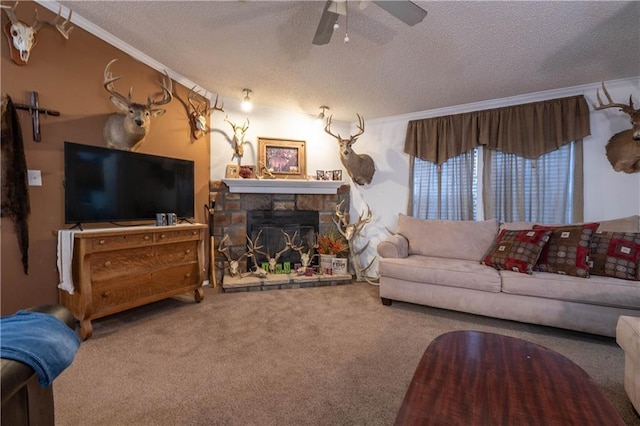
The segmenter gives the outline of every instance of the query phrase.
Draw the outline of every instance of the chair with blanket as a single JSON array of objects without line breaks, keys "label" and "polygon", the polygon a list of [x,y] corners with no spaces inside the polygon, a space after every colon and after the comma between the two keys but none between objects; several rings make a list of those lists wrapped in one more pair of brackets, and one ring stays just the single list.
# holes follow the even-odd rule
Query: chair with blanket
[{"label": "chair with blanket", "polygon": [[52,380],[71,363],[81,342],[75,333],[75,320],[69,310],[59,305],[48,305],[32,308],[0,319],[1,371],[1,425],[54,425],[54,406]]}]

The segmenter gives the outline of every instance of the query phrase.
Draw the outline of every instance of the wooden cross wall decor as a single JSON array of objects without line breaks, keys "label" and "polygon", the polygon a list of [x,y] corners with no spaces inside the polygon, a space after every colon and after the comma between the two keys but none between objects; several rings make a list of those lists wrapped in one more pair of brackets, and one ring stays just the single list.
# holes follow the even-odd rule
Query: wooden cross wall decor
[{"label": "wooden cross wall decor", "polygon": [[41,141],[40,123],[40,119],[39,114],[41,113],[52,116],[60,116],[60,112],[52,110],[45,109],[39,107],[38,93],[33,90],[30,94],[30,105],[15,103],[14,105],[16,109],[28,110],[31,115],[32,120],[33,140],[37,142]]}]

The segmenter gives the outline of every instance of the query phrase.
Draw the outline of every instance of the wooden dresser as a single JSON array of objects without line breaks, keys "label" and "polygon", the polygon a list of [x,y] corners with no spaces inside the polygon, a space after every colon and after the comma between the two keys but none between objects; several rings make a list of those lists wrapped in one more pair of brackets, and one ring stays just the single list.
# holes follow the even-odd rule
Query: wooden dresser
[{"label": "wooden dresser", "polygon": [[73,251],[72,270],[74,293],[59,289],[59,303],[71,310],[80,323],[80,336],[84,339],[90,338],[93,332],[91,320],[194,290],[195,301],[200,302],[203,298],[202,284],[204,277],[204,243],[207,226],[202,224],[183,224],[175,226],[146,226],[77,231],[73,236]]}]

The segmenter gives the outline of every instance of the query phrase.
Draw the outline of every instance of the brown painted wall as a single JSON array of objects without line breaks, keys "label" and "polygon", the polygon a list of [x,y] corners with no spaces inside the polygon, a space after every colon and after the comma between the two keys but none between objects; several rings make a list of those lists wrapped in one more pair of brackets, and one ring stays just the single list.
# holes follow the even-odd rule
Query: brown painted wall
[{"label": "brown painted wall", "polygon": [[[58,278],[56,266],[56,230],[70,227],[64,224],[63,167],[63,142],[68,141],[100,146],[106,146],[102,136],[104,122],[111,113],[117,112],[102,85],[104,67],[113,58],[119,59],[112,67],[113,74],[124,76],[115,86],[121,93],[126,94],[130,86],[134,86],[133,101],[145,103],[147,94],[158,94],[159,73],[85,31],[77,27],[70,33],[70,37],[67,41],[52,27],[45,26],[39,31],[37,45],[33,48],[27,66],[18,66],[11,60],[6,35],[2,34],[1,49],[1,91],[10,95],[14,103],[29,103],[29,92],[38,91],[41,107],[61,112],[59,117],[41,115],[41,143],[32,140],[31,117],[27,111],[18,111],[21,123],[28,170],[41,170],[43,187],[29,187],[31,210],[29,221],[29,276],[23,273],[12,220],[1,218],[1,314],[6,315],[29,306],[56,302]],[[194,206],[197,222],[206,223],[204,207],[208,202],[210,143],[208,135],[192,142],[184,108],[177,99],[163,107],[168,111],[162,116],[153,119],[150,132],[139,152],[195,160],[196,201]],[[35,3],[21,2],[15,13],[19,19],[29,24],[33,23]],[[51,19],[55,15],[42,7],[38,7],[41,19]],[[186,95],[188,89],[178,85],[178,93]],[[6,15],[2,13],[2,27],[7,21]],[[110,227],[110,223],[87,227]]]}]

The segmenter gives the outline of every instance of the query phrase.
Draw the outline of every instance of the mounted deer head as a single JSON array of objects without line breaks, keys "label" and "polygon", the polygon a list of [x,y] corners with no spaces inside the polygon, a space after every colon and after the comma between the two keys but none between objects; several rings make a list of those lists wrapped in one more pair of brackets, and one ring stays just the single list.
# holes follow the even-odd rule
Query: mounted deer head
[{"label": "mounted deer head", "polygon": [[184,107],[186,111],[190,126],[192,138],[196,140],[210,131],[207,121],[207,118],[215,111],[219,111],[224,112],[223,108],[225,104],[221,103],[218,107],[218,94],[216,97],[213,107],[201,99],[196,100],[195,95],[202,97],[202,95],[196,91],[194,86],[189,92],[187,97],[188,103],[178,96],[177,91],[174,91],[173,95]]},{"label": "mounted deer head", "polygon": [[11,21],[5,25],[5,33],[8,39],[12,60],[19,65],[26,65],[28,61],[31,49],[34,47],[37,41],[36,35],[40,28],[45,24],[55,27],[58,31],[65,39],[69,39],[69,33],[74,27],[66,27],[69,23],[73,13],[70,9],[68,18],[63,22],[61,22],[61,16],[62,6],[60,6],[57,16],[51,21],[40,21],[37,9],[35,11],[35,21],[30,27],[17,19],[15,13],[19,1],[16,1],[13,7],[5,6],[2,7]]},{"label": "mounted deer head", "polygon": [[593,104],[594,110],[601,110],[609,108],[619,108],[619,110],[629,115],[632,126],[632,129],[625,130],[614,135],[610,138],[605,148],[607,157],[616,172],[635,173],[640,172],[640,109],[634,109],[631,94],[628,105],[620,103],[614,103],[611,97],[607,91],[603,81],[602,83],[603,91],[608,101],[607,105],[603,103],[598,89],[596,93],[598,105]]},{"label": "mounted deer head", "polygon": [[124,113],[114,113],[107,119],[103,131],[103,135],[108,147],[130,151],[137,151],[140,147],[149,131],[152,117],[163,115],[167,110],[153,108],[168,103],[172,100],[172,82],[165,70],[166,76],[169,82],[168,87],[163,77],[161,85],[163,96],[160,101],[153,101],[148,96],[146,105],[133,102],[131,98],[132,94],[131,88],[127,98],[114,89],[114,82],[122,78],[121,76],[113,77],[109,69],[116,59],[108,63],[104,71],[104,77],[103,86],[110,95],[110,99],[115,106]]},{"label": "mounted deer head", "polygon": [[375,172],[375,165],[373,160],[368,154],[357,154],[352,149],[352,145],[357,141],[358,137],[364,133],[364,120],[358,113],[357,115],[359,122],[358,129],[358,133],[349,137],[349,139],[343,139],[339,134],[335,134],[331,132],[330,128],[332,116],[327,119],[327,123],[324,130],[338,141],[340,149],[340,158],[349,175],[357,184],[362,185],[371,183],[372,178]]},{"label": "mounted deer head", "polygon": [[225,121],[230,124],[234,132],[233,141],[234,154],[231,158],[237,157],[239,161],[240,161],[244,154],[244,149],[243,145],[248,142],[244,141],[245,134],[249,127],[249,120],[247,117],[246,123],[241,127],[229,121],[227,116],[225,117]]}]

